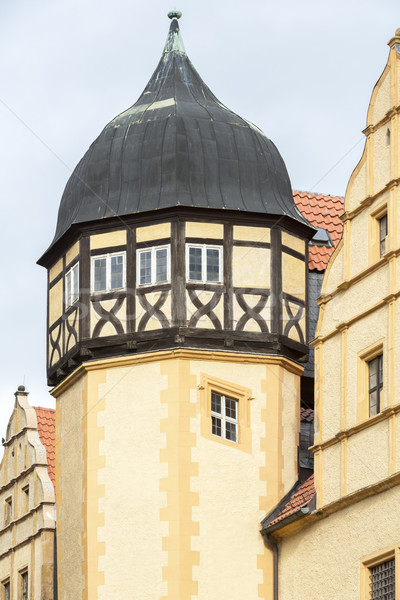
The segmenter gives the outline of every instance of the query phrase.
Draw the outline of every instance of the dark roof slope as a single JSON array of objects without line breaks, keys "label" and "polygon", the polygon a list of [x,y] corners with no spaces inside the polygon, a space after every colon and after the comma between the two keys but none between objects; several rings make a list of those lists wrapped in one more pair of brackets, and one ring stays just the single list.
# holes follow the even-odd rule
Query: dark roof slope
[{"label": "dark roof slope", "polygon": [[67,184],[61,201],[54,244],[73,224],[176,206],[212,208],[290,216],[301,223],[307,223],[294,204],[289,177],[283,160],[274,144],[256,127],[222,105],[202,80],[186,55],[180,35],[177,15],[170,15],[172,22],[162,58],[144,91],[137,102],[110,122],[90,147],[75,169]]},{"label": "dark roof slope", "polygon": [[288,517],[294,515],[302,509],[308,507],[312,510],[314,509],[313,502],[315,498],[314,474],[312,474],[304,483],[299,486],[296,484],[292,490],[263,521],[262,524],[263,529],[266,529],[279,523]]}]

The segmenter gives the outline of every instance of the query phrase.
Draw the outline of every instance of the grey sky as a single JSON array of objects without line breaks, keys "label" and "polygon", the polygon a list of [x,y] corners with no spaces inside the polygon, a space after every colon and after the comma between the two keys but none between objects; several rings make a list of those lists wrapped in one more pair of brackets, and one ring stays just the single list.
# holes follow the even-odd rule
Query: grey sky
[{"label": "grey sky", "polygon": [[[54,236],[59,201],[71,171],[107,122],[136,101],[159,61],[170,23],[166,15],[173,5],[161,0],[147,2],[90,0],[2,0],[0,7],[0,155],[1,173],[2,247],[0,267],[2,285],[1,304],[2,329],[0,395],[0,436],[4,433],[14,402],[13,391],[25,379],[32,404],[52,406],[45,379],[46,272],[35,264]],[[343,195],[350,175],[362,153],[366,113],[372,89],[384,67],[388,52],[386,44],[400,25],[399,0],[310,1],[276,3],[253,0],[237,3],[220,0],[210,3],[182,0],[177,7],[184,12],[180,24],[186,50],[196,69],[222,103],[260,127],[274,141],[286,162],[293,188]]]}]

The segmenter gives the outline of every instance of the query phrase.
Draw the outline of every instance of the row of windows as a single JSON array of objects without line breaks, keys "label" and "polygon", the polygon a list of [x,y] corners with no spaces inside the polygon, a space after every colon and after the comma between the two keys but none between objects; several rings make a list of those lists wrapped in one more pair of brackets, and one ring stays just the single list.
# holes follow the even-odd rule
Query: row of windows
[{"label": "row of windows", "polygon": [[[222,248],[217,246],[187,244],[186,250],[186,275],[188,281],[203,283],[222,283]],[[125,252],[92,257],[91,282],[91,292],[109,292],[124,288],[126,284]],[[169,283],[171,276],[170,245],[142,249],[137,251],[137,280],[139,286],[152,285],[160,283]],[[66,307],[71,306],[79,297],[79,268],[77,263],[67,272],[65,280],[65,295]]]}]

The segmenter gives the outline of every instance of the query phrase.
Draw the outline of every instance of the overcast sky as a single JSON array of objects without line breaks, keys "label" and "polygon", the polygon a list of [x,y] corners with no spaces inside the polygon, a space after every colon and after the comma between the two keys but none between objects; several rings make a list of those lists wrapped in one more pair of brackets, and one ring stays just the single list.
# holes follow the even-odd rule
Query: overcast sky
[{"label": "overcast sky", "polygon": [[[170,24],[166,14],[175,5],[159,0],[138,3],[133,0],[0,0],[0,155],[1,175],[0,196],[2,216],[0,268],[1,278],[0,436],[4,435],[14,401],[13,393],[23,381],[30,392],[31,405],[53,406],[45,378],[46,271],[35,264],[53,238],[60,199],[69,175],[85,151],[109,121],[137,100],[160,58]],[[293,188],[344,196],[347,182],[362,153],[366,113],[372,89],[386,64],[389,40],[400,25],[399,0],[338,0],[331,2],[312,0],[274,2],[267,0],[197,2],[182,0],[178,7],[184,14],[179,22],[186,50],[196,69],[221,102],[259,127],[274,141],[286,162]]]}]

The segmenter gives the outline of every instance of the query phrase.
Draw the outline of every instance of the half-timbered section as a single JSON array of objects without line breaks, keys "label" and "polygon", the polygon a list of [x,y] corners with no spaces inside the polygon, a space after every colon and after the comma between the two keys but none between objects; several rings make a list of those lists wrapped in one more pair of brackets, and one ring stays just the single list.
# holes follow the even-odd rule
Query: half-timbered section
[{"label": "half-timbered section", "polygon": [[117,218],[100,225],[81,226],[76,234],[77,240],[62,250],[62,254],[49,269],[48,324],[48,367],[49,381],[54,383],[77,366],[82,360],[98,356],[108,356],[154,348],[183,347],[227,348],[251,351],[255,349],[284,354],[297,359],[307,354],[307,281],[309,228],[288,218],[274,219],[270,216],[248,215],[240,218],[231,210],[218,219],[217,211],[202,211],[186,209],[169,209],[162,220],[145,216],[124,218],[124,227]]}]

